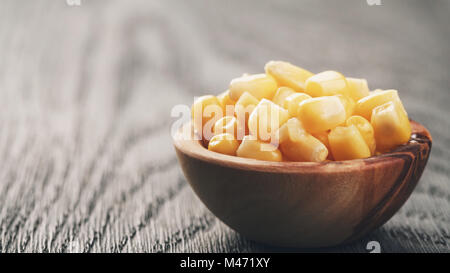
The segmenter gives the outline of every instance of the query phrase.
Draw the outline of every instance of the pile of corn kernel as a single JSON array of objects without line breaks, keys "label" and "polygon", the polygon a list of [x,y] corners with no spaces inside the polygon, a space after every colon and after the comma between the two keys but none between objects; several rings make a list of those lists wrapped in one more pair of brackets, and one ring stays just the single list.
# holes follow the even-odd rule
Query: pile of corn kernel
[{"label": "pile of corn kernel", "polygon": [[286,62],[278,61],[270,61],[265,66],[265,73],[252,75],[247,74],[232,80],[227,91],[217,96],[208,95],[197,98],[192,107],[193,124],[196,134],[200,134],[204,144],[212,151],[224,154],[269,161],[297,161],[320,162],[327,160],[347,160],[365,158],[392,150],[396,147],[409,141],[411,133],[411,126],[406,112],[396,90],[378,90],[370,91],[366,80],[347,77],[336,71],[326,71],[316,74]]}]

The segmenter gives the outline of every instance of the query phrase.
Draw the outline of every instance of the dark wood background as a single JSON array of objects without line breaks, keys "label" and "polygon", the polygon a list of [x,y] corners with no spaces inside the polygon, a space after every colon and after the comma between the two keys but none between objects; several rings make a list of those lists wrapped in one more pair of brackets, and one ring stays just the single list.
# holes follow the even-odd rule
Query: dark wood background
[{"label": "dark wood background", "polygon": [[272,59],[287,60],[316,72],[328,69],[338,70],[349,76],[367,78],[371,88],[398,88],[410,116],[428,127],[434,139],[431,159],[416,190],[406,204],[387,224],[355,244],[317,251],[364,252],[368,240],[380,241],[382,252],[449,252],[450,246],[450,84],[450,1],[382,1],[382,6],[369,6],[365,0],[336,1],[105,1],[71,0],[2,1],[0,9],[0,252],[183,252],[188,251],[205,252],[304,251],[306,250],[274,248],[249,241],[225,226],[206,209],[187,184],[177,163],[170,138],[171,108],[178,103],[191,105],[194,95],[223,92],[232,78],[245,73],[261,72],[265,62]]}]

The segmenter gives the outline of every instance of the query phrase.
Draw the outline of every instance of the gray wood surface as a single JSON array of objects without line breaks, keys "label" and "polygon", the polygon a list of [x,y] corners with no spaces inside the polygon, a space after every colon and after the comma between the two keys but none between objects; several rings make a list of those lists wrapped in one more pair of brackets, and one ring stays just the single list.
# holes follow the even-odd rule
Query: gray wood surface
[{"label": "gray wood surface", "polygon": [[260,72],[266,61],[273,59],[287,60],[316,72],[328,69],[339,70],[346,75],[367,78],[371,88],[398,88],[410,116],[428,127],[434,139],[431,159],[417,188],[403,208],[385,225],[361,241],[351,245],[314,251],[364,252],[368,241],[379,240],[383,252],[449,252],[450,246],[450,83],[450,1],[382,1],[382,6],[368,6],[365,0],[337,1],[81,1],[79,7],[76,0],[28,1],[0,0],[0,252],[183,252],[187,251],[206,252],[303,251],[307,250],[274,248],[249,241],[225,226],[204,207],[187,184],[176,161],[169,130],[174,119],[170,117],[170,109],[178,103],[191,104],[194,96],[206,93],[218,93],[226,89],[230,79],[246,72]]}]

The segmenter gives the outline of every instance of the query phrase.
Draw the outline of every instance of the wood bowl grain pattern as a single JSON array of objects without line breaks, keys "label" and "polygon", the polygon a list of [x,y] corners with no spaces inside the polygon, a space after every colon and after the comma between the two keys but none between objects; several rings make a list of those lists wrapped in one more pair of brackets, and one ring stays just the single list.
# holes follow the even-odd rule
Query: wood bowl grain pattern
[{"label": "wood bowl grain pattern", "polygon": [[181,167],[192,188],[205,205],[222,221],[236,231],[253,240],[273,245],[292,247],[326,247],[354,241],[382,225],[394,215],[409,197],[421,176],[430,154],[432,139],[427,129],[419,123],[411,121],[413,131],[410,141],[391,152],[365,159],[322,163],[298,162],[269,162],[229,156],[206,150],[199,141],[193,139],[192,124],[187,124],[174,137],[174,144]]}]

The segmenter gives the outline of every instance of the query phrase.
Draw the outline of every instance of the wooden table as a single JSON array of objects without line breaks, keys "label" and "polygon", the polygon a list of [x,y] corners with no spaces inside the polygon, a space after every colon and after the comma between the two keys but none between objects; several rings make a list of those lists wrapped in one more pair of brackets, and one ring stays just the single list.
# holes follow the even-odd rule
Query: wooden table
[{"label": "wooden table", "polygon": [[169,114],[175,104],[191,104],[195,95],[223,92],[231,79],[245,72],[254,73],[261,71],[265,62],[272,59],[288,60],[316,72],[335,68],[350,76],[367,78],[371,88],[398,89],[410,116],[428,127],[434,138],[431,159],[417,188],[405,206],[385,225],[358,243],[335,248],[314,251],[366,252],[367,241],[379,241],[382,252],[450,252],[450,90],[450,16],[450,1],[382,1],[382,6],[369,6],[365,0],[335,1],[93,1],[82,0],[23,1],[0,1],[0,239],[0,252],[183,252],[187,251],[204,252],[305,251],[296,249],[279,249],[251,242],[228,228],[210,213],[187,185],[176,160],[170,136],[170,128],[175,119]]}]

